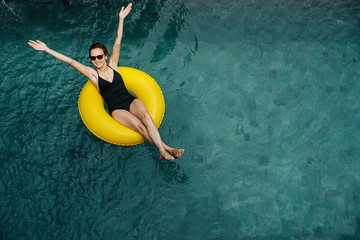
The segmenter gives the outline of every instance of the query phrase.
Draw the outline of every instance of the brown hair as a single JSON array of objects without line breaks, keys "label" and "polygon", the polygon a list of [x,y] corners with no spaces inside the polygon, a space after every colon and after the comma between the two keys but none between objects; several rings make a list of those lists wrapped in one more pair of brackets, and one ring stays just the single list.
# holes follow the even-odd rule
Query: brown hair
[{"label": "brown hair", "polygon": [[93,44],[92,44],[89,50],[89,57],[91,57],[91,54],[90,53],[92,49],[94,49],[98,48],[102,49],[106,57],[108,55],[108,51],[106,47],[103,43],[97,42]]}]

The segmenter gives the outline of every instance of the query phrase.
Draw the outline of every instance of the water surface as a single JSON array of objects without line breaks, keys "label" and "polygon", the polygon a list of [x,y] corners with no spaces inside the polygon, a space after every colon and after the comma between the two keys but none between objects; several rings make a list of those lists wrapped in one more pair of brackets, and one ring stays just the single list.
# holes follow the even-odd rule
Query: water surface
[{"label": "water surface", "polygon": [[352,0],[336,1],[255,0],[249,1],[220,1],[146,0],[134,2],[132,13],[125,20],[120,65],[138,68],[156,79],[163,91],[166,103],[166,111],[163,123],[159,129],[164,141],[173,146],[187,148],[184,157],[174,163],[159,160],[157,150],[147,143],[132,147],[115,146],[102,141],[90,133],[82,122],[77,109],[78,96],[87,79],[70,67],[44,53],[35,51],[25,44],[30,39],[41,39],[51,48],[90,66],[87,51],[92,42],[102,41],[110,48],[114,41],[120,7],[129,3],[122,1],[13,1],[0,2],[1,17],[0,21],[2,56],[0,90],[1,107],[0,170],[0,239],[360,239],[360,163],[360,116],[359,79],[360,37],[359,22],[360,2]]}]

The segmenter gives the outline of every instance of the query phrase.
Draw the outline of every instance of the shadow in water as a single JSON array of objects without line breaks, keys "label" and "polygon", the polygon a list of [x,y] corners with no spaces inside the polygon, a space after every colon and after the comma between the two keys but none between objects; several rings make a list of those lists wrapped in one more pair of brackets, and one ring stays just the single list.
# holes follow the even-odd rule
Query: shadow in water
[{"label": "shadow in water", "polygon": [[156,48],[152,59],[151,62],[156,62],[161,60],[167,56],[176,46],[176,40],[178,37],[179,33],[184,26],[185,24],[185,18],[188,12],[188,11],[184,4],[182,3],[177,6],[175,11],[170,20],[167,28],[163,35],[163,40],[158,44]]},{"label": "shadow in water", "polygon": [[180,160],[175,160],[174,162],[165,160],[157,159],[155,162],[157,169],[163,178],[165,182],[170,183],[186,184],[189,182],[189,178],[186,173],[182,170],[180,166],[176,161],[182,161]]},{"label": "shadow in water", "polygon": [[1,15],[0,22],[1,38],[6,37],[2,35],[4,35],[4,31],[7,30],[12,30],[12,26],[13,27],[18,24],[18,16],[13,10],[13,9],[8,6],[4,0],[0,2],[0,17]]},{"label": "shadow in water", "polygon": [[340,236],[340,240],[353,240],[360,239],[360,219],[358,216],[356,219],[356,227],[354,235],[342,235]]},{"label": "shadow in water", "polygon": [[134,26],[129,29],[125,40],[136,44],[138,48],[143,48],[149,36],[155,29],[155,25],[160,23],[160,11],[166,11],[169,13],[167,19],[165,21],[167,25],[161,34],[161,36],[153,51],[151,62],[155,62],[160,61],[166,57],[176,46],[176,41],[182,28],[185,26],[185,20],[188,10],[183,3],[164,0],[153,1],[155,0],[150,0],[146,2],[138,2],[134,3],[134,8],[140,9],[141,12],[138,18],[133,22]]},{"label": "shadow in water", "polygon": [[151,0],[146,2],[144,7],[141,6],[145,4],[142,2],[134,2],[134,8],[138,9],[142,9],[139,18],[135,22],[135,27],[130,30],[128,35],[126,36],[127,40],[132,42],[136,42],[138,47],[143,46],[150,32],[153,28],[156,23],[159,19],[160,15],[158,14],[168,0],[163,0],[155,1]]}]

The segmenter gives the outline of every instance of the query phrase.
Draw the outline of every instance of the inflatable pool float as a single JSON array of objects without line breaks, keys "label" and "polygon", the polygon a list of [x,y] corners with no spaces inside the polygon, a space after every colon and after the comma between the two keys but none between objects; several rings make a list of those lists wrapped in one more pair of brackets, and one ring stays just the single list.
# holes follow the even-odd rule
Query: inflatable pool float
[{"label": "inflatable pool float", "polygon": [[[106,111],[104,107],[104,100],[96,88],[89,79],[80,93],[78,104],[80,114],[83,121],[87,128],[95,135],[99,138],[107,142],[114,144],[127,146],[134,145],[144,142],[146,140],[140,134],[122,125],[113,119]],[[165,108],[165,102],[160,88],[154,79],[147,74],[137,69],[126,67],[118,67],[118,71],[121,75],[124,81],[127,90],[133,94],[144,103],[146,107],[153,119],[157,127],[159,127],[163,119]]]}]

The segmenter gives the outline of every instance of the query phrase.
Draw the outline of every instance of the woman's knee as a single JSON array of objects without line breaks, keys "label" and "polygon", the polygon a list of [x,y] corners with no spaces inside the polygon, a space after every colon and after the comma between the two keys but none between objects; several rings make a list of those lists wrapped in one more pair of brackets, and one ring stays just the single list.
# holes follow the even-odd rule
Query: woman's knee
[{"label": "woman's knee", "polygon": [[116,121],[125,126],[143,135],[147,131],[146,127],[140,119],[128,112],[122,111],[114,111],[112,114],[112,116]]},{"label": "woman's knee", "polygon": [[151,117],[146,107],[142,102],[141,100],[137,99],[135,99],[130,107],[130,112],[139,118],[140,121],[145,122],[150,117]]},{"label": "woman's knee", "polygon": [[144,112],[146,113],[143,113],[142,118],[142,122],[146,125],[151,123],[152,122],[152,118],[150,114],[148,112]]},{"label": "woman's knee", "polygon": [[147,129],[145,125],[144,124],[139,122],[140,123],[138,123],[135,125],[136,131],[142,135],[146,134],[147,133]]}]

